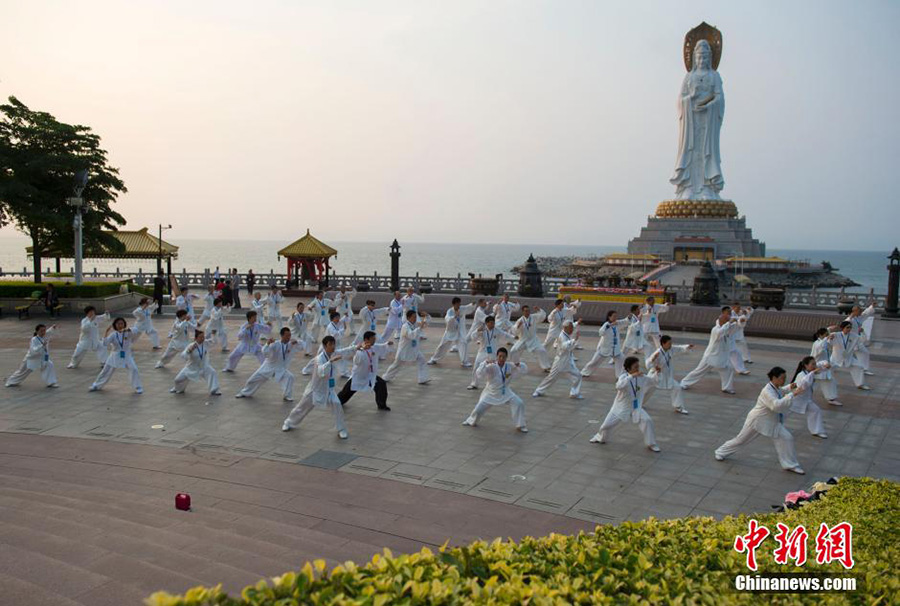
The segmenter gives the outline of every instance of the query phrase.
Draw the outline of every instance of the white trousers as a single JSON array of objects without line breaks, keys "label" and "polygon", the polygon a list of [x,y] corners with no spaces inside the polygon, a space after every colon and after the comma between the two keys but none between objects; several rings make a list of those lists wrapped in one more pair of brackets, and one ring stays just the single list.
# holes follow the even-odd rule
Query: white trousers
[{"label": "white trousers", "polygon": [[624,372],[624,355],[620,353],[615,356],[608,356],[604,355],[597,349],[590,361],[585,365],[581,371],[582,376],[587,377],[591,375],[594,368],[602,362],[613,361],[615,372],[615,376],[618,377]]},{"label": "white trousers", "polygon": [[536,388],[535,393],[542,394],[562,375],[568,375],[571,381],[570,396],[576,396],[580,394],[581,387],[583,378],[580,371],[578,370],[573,361],[569,360],[561,364],[554,362],[550,372]]},{"label": "white trousers", "polygon": [[721,390],[726,391],[733,389],[734,367],[730,364],[723,368],[717,368],[712,366],[703,358],[698,366],[682,379],[680,386],[689,387],[695,384],[708,372],[715,369],[719,374],[721,383]]},{"label": "white trousers", "polygon": [[[514,344],[510,350],[509,358],[511,362],[516,363],[520,362],[521,358],[523,352],[528,350],[527,341],[519,338]],[[542,370],[546,370],[550,368],[551,364],[546,350],[544,346],[539,344],[533,351]]]},{"label": "white trousers", "polygon": [[[238,346],[232,351],[227,360],[225,368],[226,371],[234,371],[240,361],[245,354],[244,347]],[[262,364],[265,359],[260,347],[254,354],[260,364]]]},{"label": "white trousers", "polygon": [[666,388],[649,386],[647,393],[644,398],[645,402],[649,401],[651,395],[657,390],[669,392],[670,400],[672,407],[677,410],[684,408],[684,391],[677,382],[676,382],[673,388]]},{"label": "white trousers", "polygon": [[183,351],[187,347],[188,343],[177,343],[170,341],[162,356],[157,363],[157,366],[163,366],[169,362]]},{"label": "white trousers", "polygon": [[842,370],[847,370],[851,376],[853,383],[855,387],[859,387],[865,383],[864,367],[853,364],[849,368],[841,367]]},{"label": "white trousers", "polygon": [[549,329],[546,337],[543,343],[543,346],[545,350],[555,345],[555,342],[559,335],[562,329],[561,325],[556,327]]},{"label": "white trousers", "polygon": [[132,328],[133,338],[132,346],[138,341],[141,334],[147,334],[151,342],[152,347],[156,348],[160,346],[159,335],[155,328]]},{"label": "white trousers", "polygon": [[494,353],[488,354],[486,351],[479,349],[472,367],[472,378],[469,386],[478,386],[477,370],[484,361],[489,360],[496,360],[496,354]]},{"label": "white trousers", "polygon": [[452,340],[446,339],[442,339],[438,347],[432,355],[429,361],[437,362],[446,356],[455,345],[461,364],[466,364],[468,355],[467,341],[464,335],[463,337]]},{"label": "white trousers", "polygon": [[744,339],[736,340],[735,343],[740,353],[742,361],[746,363],[752,362],[752,361],[747,341]]},{"label": "white trousers", "polygon": [[820,434],[823,435],[826,433],[824,423],[822,411],[820,407],[813,402],[809,402],[807,406],[805,414],[807,421],[808,429],[811,434],[816,435]]},{"label": "white trousers", "polygon": [[228,338],[227,329],[223,328],[221,329],[217,329],[214,334],[209,332],[206,336],[206,341],[214,346],[218,344],[221,346],[221,350],[224,351],[228,349]]},{"label": "white trousers", "polygon": [[[793,436],[784,426],[779,424],[776,435],[772,438],[779,460],[782,469],[791,469],[799,466],[796,455]],[[752,427],[745,426],[738,435],[721,445],[714,453],[718,456],[724,458],[736,452],[742,446],[752,441],[762,434],[758,432]]]},{"label": "white trousers", "polygon": [[[297,427],[303,419],[315,406],[312,399],[312,393],[304,396],[301,400],[291,411],[285,421],[291,428]],[[339,432],[346,430],[343,408],[339,402],[330,402],[328,406],[331,409],[334,416],[335,430]]]},{"label": "white trousers", "polygon": [[743,373],[747,372],[741,352],[737,349],[730,351],[729,358],[729,362],[734,369],[739,373]]},{"label": "white trousers", "polygon": [[[643,436],[646,447],[656,444],[653,421],[649,415],[642,408],[639,412],[639,420],[637,424]],[[610,411],[595,436],[602,442],[605,442],[612,429],[616,426],[623,422],[621,418],[611,410]]]},{"label": "white trousers", "polygon": [[398,355],[381,378],[386,381],[391,381],[396,375],[401,365],[413,364],[413,363],[417,364],[417,379],[418,383],[425,383],[428,379],[428,371],[425,358],[419,350],[416,360],[408,362],[401,361]]},{"label": "white trousers", "polygon": [[86,342],[80,341],[77,344],[68,367],[71,368],[77,368],[80,364],[86,354],[90,351],[94,352],[100,365],[105,363],[107,354],[106,350],[101,344],[95,347]]},{"label": "white trousers", "polygon": [[[209,394],[215,393],[219,391],[218,373],[212,368],[206,367],[201,372],[201,377],[206,379]],[[189,380],[187,369],[182,369],[174,379],[174,388],[176,393],[184,393]]]},{"label": "white trousers", "polygon": [[[107,384],[113,375],[117,368],[109,364],[105,364],[92,385],[92,388],[100,389]],[[143,390],[138,368],[132,359],[131,362],[126,368],[128,370],[132,387],[136,390]]]},{"label": "white trousers", "polygon": [[[18,369],[11,375],[7,379],[5,383],[6,387],[16,386],[22,384],[27,377],[33,372],[28,368],[24,360]],[[52,361],[46,361],[42,366],[40,372],[42,380],[48,385],[52,385],[57,384],[57,377],[55,371],[54,365]]]},{"label": "white trousers", "polygon": [[[254,372],[240,391],[239,394],[244,396],[251,397],[254,395],[261,385],[271,379],[274,379],[274,374],[270,371],[261,372],[261,369]],[[283,398],[293,398],[293,393],[294,375],[288,371],[284,371],[283,375],[278,381],[281,385],[283,389]]]},{"label": "white trousers", "polygon": [[[516,428],[521,428],[526,427],[525,414],[525,406],[523,401],[520,397],[515,396],[508,402],[513,422]],[[479,401],[467,419],[476,424],[478,423],[486,411],[494,406],[485,402]]]},{"label": "white trousers", "polygon": [[837,383],[836,379],[816,379],[816,385],[819,386],[823,395],[827,401],[831,401],[836,400],[838,396]]},{"label": "white trousers", "polygon": [[870,366],[870,353],[866,344],[861,341],[855,353],[857,359],[861,363],[863,370],[869,370]]}]

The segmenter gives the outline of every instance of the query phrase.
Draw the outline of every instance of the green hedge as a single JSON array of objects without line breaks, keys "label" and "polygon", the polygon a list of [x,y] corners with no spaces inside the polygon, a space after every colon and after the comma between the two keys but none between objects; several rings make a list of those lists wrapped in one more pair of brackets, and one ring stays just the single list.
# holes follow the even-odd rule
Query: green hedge
[{"label": "green hedge", "polygon": [[748,516],[730,517],[718,522],[712,518],[689,518],[666,521],[654,520],[597,527],[595,532],[575,536],[553,535],[542,538],[526,538],[519,542],[478,542],[459,548],[444,548],[437,555],[424,548],[420,553],[394,557],[387,551],[362,567],[348,562],[328,572],[323,560],[244,589],[241,596],[229,596],[217,588],[194,587],[181,597],[157,592],[146,601],[149,606],[255,606],[431,604],[534,604],[538,605],[597,604],[828,604],[897,604],[900,599],[900,558],[898,513],[900,509],[900,484],[884,481],[845,478],[818,501],[781,514],[761,514],[753,517],[774,533],[777,521],[793,528],[802,523],[809,533],[807,565],[801,569],[777,565],[773,559],[774,540],[770,537],[757,552],[760,572],[845,572],[839,563],[822,566],[815,564],[815,536],[820,523],[835,524],[845,521],[853,523],[853,552],[856,565],[851,573],[858,578],[857,593],[765,594],[738,593],[732,589],[735,574],[747,574],[743,555],[733,551],[734,536],[747,533]]},{"label": "green hedge", "polygon": [[36,291],[43,291],[48,283],[53,284],[60,299],[71,298],[96,298],[112,296],[120,293],[121,282],[87,282],[79,286],[72,283],[52,281],[37,283],[26,281],[0,281],[0,298],[28,298]]}]

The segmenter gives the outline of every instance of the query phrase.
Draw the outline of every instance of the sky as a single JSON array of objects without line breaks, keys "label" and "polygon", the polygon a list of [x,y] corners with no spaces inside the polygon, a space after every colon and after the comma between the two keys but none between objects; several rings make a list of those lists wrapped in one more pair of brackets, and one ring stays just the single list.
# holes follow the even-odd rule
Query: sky
[{"label": "sky", "polygon": [[773,248],[889,250],[898,244],[900,145],[900,1],[629,2],[496,0],[471,2],[299,0],[209,1],[0,0],[0,99],[14,95],[31,107],[95,129],[129,189],[116,204],[131,229],[172,223],[166,239],[192,238],[293,240],[309,229],[322,240],[622,245],[637,234],[660,200],[673,198],[672,174],[678,137],[676,99],[685,73],[680,49],[686,32],[704,20],[723,31],[722,79],[727,103],[721,138],[724,197],[735,201],[756,236]]}]

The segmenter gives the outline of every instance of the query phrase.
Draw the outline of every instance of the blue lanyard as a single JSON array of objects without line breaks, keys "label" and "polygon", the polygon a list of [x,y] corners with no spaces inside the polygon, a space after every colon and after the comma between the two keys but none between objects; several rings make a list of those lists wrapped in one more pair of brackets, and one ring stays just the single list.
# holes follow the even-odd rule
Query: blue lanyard
[{"label": "blue lanyard", "polygon": [[841,337],[843,344],[844,349],[846,350],[848,346],[850,340],[850,336],[851,335],[842,333]]},{"label": "blue lanyard", "polygon": [[506,391],[506,380],[508,376],[506,370],[508,366],[505,362],[501,368],[500,366],[500,371],[502,383],[502,394],[505,395]]},{"label": "blue lanyard", "polygon": [[634,379],[629,379],[629,384],[633,393],[633,409],[635,410],[639,407],[638,389],[637,382],[638,380],[636,376]]},{"label": "blue lanyard", "polygon": [[666,363],[667,368],[671,368],[670,363],[671,354],[667,354],[666,350],[660,349],[661,354]]},{"label": "blue lanyard", "polygon": [[[124,332],[122,333],[116,332],[116,333],[115,337],[117,342],[119,342],[120,350],[124,351],[124,347],[125,337]],[[120,336],[121,334],[121,338],[120,340]]]},{"label": "blue lanyard", "polygon": [[199,356],[202,362],[205,352],[203,348],[203,346],[198,344],[197,350]]},{"label": "blue lanyard", "polygon": [[288,352],[290,345],[282,342],[281,346],[282,352],[283,360],[286,360],[286,353]]},{"label": "blue lanyard", "polygon": [[[782,399],[782,393],[780,389],[775,386],[770,382],[768,386],[771,386],[774,391],[776,395],[776,399]],[[778,413],[779,424],[783,424],[784,417],[783,413]]]}]

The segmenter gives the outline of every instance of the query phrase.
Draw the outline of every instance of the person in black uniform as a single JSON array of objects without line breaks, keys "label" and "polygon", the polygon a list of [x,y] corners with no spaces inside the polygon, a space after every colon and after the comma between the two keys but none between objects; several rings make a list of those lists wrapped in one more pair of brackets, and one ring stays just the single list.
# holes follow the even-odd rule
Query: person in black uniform
[{"label": "person in black uniform", "polygon": [[163,301],[163,297],[165,290],[166,282],[162,270],[160,270],[152,283],[154,284],[153,299],[157,305],[156,314],[162,314]]}]

